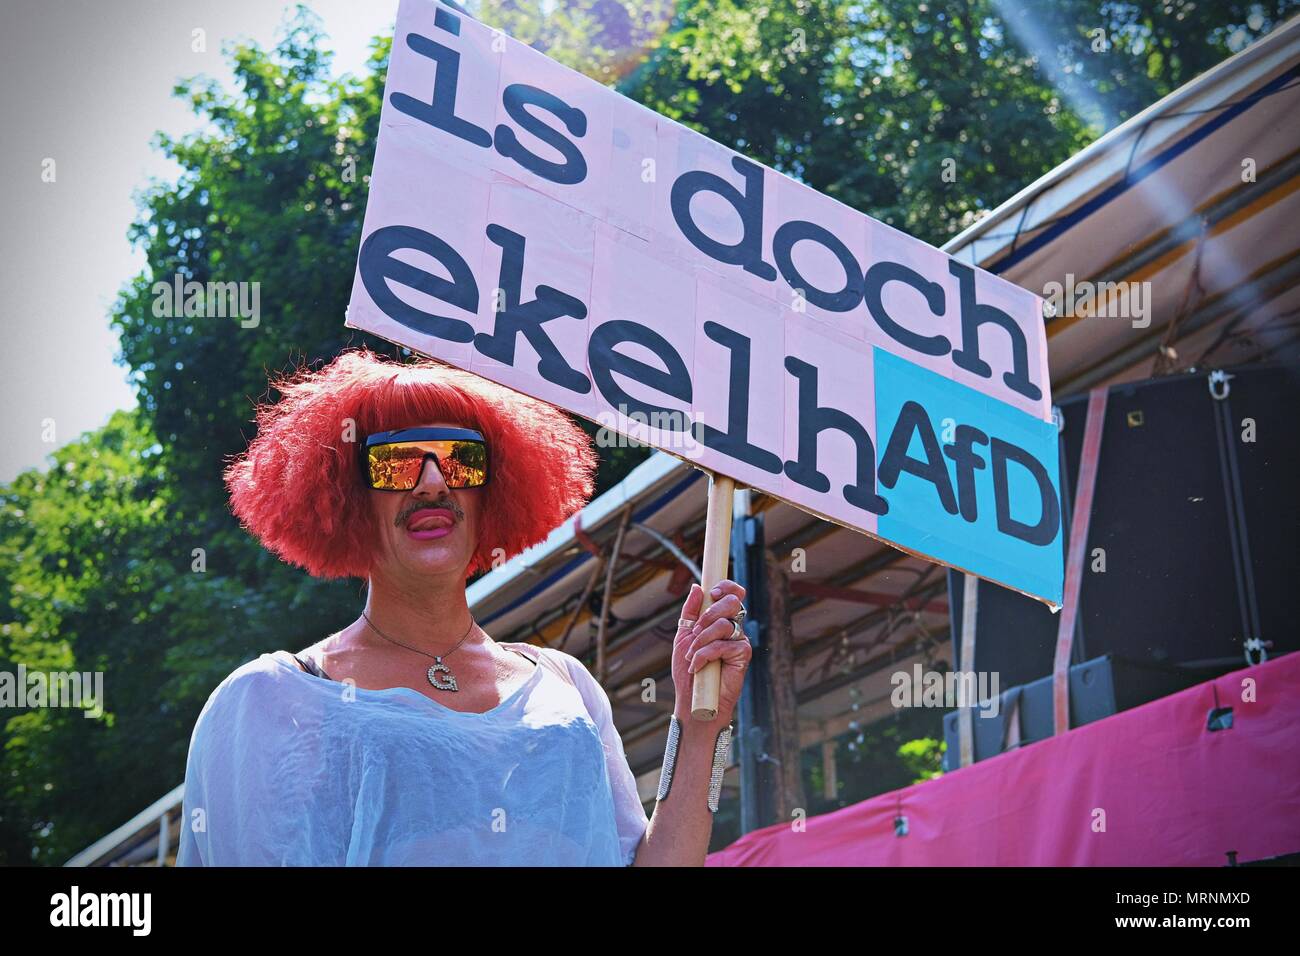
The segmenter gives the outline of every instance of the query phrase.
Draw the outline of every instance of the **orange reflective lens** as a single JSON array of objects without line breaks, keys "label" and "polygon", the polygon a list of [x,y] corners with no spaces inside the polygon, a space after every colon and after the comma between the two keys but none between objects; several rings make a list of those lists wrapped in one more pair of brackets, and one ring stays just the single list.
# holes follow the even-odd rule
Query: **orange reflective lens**
[{"label": "orange reflective lens", "polygon": [[366,462],[370,487],[379,490],[404,491],[414,488],[418,483],[425,460],[432,454],[448,488],[459,489],[478,487],[486,484],[488,475],[487,446],[480,434],[469,429],[404,429],[369,436],[366,447]]}]

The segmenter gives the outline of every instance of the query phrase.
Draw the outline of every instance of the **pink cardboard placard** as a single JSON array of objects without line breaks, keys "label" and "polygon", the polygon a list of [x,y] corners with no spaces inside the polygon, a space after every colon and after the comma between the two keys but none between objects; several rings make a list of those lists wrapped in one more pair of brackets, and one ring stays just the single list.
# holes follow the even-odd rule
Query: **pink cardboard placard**
[{"label": "pink cardboard placard", "polygon": [[[401,0],[380,124],[380,135],[347,323],[606,425],[605,436],[629,436],[854,529],[1055,603],[1060,542],[1057,453],[1040,297],[887,226],[629,100],[435,0]],[[952,507],[956,487],[965,488],[966,508]]]}]

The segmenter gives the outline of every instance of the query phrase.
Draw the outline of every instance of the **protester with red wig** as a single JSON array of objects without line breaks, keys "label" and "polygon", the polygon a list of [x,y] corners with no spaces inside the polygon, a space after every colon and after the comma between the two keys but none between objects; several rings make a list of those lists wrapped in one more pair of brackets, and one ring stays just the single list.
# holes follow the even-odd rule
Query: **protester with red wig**
[{"label": "protester with red wig", "polygon": [[[731,720],[752,652],[740,626],[744,588],[721,581],[703,614],[703,590],[694,584],[684,603],[672,654],[675,701],[656,807],[647,818],[613,720],[608,695],[579,660],[553,647],[496,641],[477,624],[466,603],[465,580],[543,540],[590,499],[597,460],[590,437],[560,410],[464,371],[427,360],[405,363],[353,349],[318,371],[303,370],[277,383],[280,401],[258,407],[256,439],[225,471],[234,514],[272,553],[318,577],[365,579],[365,604],[356,621],[296,654],[278,649],[238,667],[212,692],[196,723],[189,748],[179,865],[703,865],[716,806],[718,774],[729,746]],[[711,722],[689,715],[692,673],[715,658],[722,664],[718,716]]]}]

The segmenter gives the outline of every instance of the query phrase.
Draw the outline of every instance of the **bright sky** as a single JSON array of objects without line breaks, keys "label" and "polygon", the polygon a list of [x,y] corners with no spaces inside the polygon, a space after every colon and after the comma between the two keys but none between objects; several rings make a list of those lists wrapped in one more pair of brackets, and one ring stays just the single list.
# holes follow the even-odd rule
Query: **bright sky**
[{"label": "bright sky", "polygon": [[[108,312],[120,286],[145,266],[144,255],[129,246],[126,230],[137,212],[132,194],[154,176],[173,181],[180,170],[149,146],[155,130],[178,134],[197,128],[196,116],[170,92],[177,78],[203,73],[231,88],[232,78],[220,51],[225,41],[244,37],[269,47],[292,4],[274,0],[63,0],[53,3],[6,3],[0,13],[0,121],[5,146],[0,151],[0,204],[7,216],[0,238],[0,344],[0,482],[11,480],[20,470],[39,465],[58,446],[104,424],[113,411],[136,403],[123,366],[113,363],[118,344],[108,325]],[[333,43],[335,73],[361,71],[372,35],[391,32],[398,0],[308,0]],[[206,30],[206,52],[192,51],[194,29]],[[42,182],[43,162],[54,158],[56,182]],[[47,419],[54,419],[55,443],[42,441]]]}]

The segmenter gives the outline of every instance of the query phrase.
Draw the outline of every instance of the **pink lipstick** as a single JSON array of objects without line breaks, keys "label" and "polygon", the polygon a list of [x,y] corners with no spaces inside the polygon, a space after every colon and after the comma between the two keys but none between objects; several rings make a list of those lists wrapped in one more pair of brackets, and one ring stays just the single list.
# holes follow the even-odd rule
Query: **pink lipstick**
[{"label": "pink lipstick", "polygon": [[414,512],[407,518],[406,527],[409,536],[416,540],[430,540],[446,536],[454,530],[455,520],[453,513],[444,507],[435,509],[421,509]]}]

